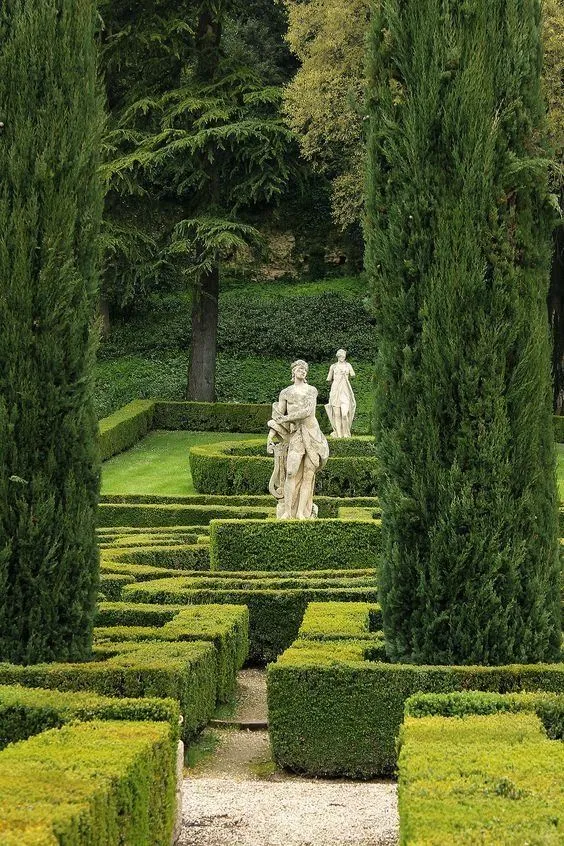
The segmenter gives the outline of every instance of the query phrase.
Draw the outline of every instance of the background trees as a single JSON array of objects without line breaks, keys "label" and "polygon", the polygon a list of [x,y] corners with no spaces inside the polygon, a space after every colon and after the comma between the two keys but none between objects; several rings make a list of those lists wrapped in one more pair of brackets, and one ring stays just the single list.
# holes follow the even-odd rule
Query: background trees
[{"label": "background trees", "polygon": [[97,173],[103,114],[96,78],[95,5],[91,0],[5,0],[0,11],[0,118],[6,126],[0,137],[0,565],[0,658],[22,663],[84,658],[89,654],[98,569],[95,513],[99,484],[97,428],[92,401],[93,316],[97,290],[97,241],[102,199]]},{"label": "background trees", "polygon": [[541,86],[540,5],[534,0],[481,0],[472,4],[434,0],[392,1],[375,16],[372,33],[371,124],[367,233],[379,339],[376,416],[377,437],[383,470],[382,503],[384,551],[380,580],[385,633],[392,660],[422,663],[490,663],[531,662],[554,659],[560,648],[559,578],[546,300],[554,209],[549,193]]}]

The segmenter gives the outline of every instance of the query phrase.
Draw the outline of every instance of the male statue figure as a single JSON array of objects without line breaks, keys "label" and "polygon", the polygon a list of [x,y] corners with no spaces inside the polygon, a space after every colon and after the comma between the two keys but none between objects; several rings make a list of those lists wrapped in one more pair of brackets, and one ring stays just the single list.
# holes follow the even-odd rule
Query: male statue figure
[{"label": "male statue figure", "polygon": [[283,518],[311,519],[317,517],[317,507],[313,502],[313,496],[316,472],[325,466],[329,453],[328,443],[319,426],[316,416],[317,389],[307,383],[308,364],[301,359],[292,363],[292,376],[293,384],[281,391],[278,402],[273,403],[272,418],[268,423],[269,429],[267,452],[275,455],[275,467],[269,485],[269,490],[278,501],[276,517]]}]

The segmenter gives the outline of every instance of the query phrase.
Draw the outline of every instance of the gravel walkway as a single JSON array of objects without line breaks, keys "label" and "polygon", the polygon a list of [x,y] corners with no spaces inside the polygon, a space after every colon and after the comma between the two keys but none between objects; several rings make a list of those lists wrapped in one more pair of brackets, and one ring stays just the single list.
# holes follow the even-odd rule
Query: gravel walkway
[{"label": "gravel walkway", "polygon": [[[178,846],[396,846],[398,825],[396,784],[390,781],[361,782],[309,779],[279,770],[272,760],[267,731],[211,730],[218,741],[216,752],[189,771],[183,786],[183,824]],[[266,711],[266,688],[264,671],[246,670],[239,673],[239,691],[236,717],[241,720],[265,719]]]}]

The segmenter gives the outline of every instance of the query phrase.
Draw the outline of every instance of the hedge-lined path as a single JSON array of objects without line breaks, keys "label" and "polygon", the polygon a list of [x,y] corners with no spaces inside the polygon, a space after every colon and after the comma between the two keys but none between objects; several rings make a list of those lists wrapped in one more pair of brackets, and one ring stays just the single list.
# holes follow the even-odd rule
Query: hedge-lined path
[{"label": "hedge-lined path", "polygon": [[[203,744],[216,750],[187,771],[183,789],[183,824],[178,846],[394,846],[397,842],[397,808],[396,785],[390,781],[356,782],[302,778],[279,770],[271,759],[268,732],[214,728],[204,732]],[[239,675],[239,691],[233,720],[240,722],[261,722],[266,720],[266,677],[264,671],[244,670]]]}]

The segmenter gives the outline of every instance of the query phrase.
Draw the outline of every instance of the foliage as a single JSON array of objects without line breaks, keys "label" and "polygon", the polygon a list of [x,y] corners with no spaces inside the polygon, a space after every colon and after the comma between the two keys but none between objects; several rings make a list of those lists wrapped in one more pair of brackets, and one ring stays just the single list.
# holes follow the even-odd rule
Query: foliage
[{"label": "foliage", "polygon": [[462,720],[438,717],[408,718],[402,728],[398,791],[400,818],[400,839],[401,843],[472,844],[478,842],[495,844],[514,843],[556,843],[562,839],[561,805],[561,774],[564,763],[564,744],[548,741],[535,714],[501,714],[469,716]]},{"label": "foliage", "polygon": [[472,5],[452,3],[445,12],[438,0],[394,1],[375,17],[372,34],[371,130],[367,236],[378,333],[375,423],[383,481],[381,492],[384,551],[380,586],[387,646],[391,659],[423,663],[530,662],[555,659],[560,649],[559,573],[546,296],[554,216],[547,185],[547,156],[544,144],[538,2],[483,0]]},{"label": "foliage", "polygon": [[419,691],[443,693],[466,690],[496,692],[545,691],[564,693],[564,664],[513,665],[496,667],[462,666],[425,666],[383,663],[383,649],[365,639],[322,640],[318,629],[318,640],[299,638],[268,670],[269,728],[273,753],[279,765],[315,776],[368,778],[394,774],[397,760],[397,737],[401,726],[406,698]]},{"label": "foliage", "polygon": [[278,571],[348,569],[355,570],[378,566],[381,547],[379,522],[332,520],[325,519],[308,521],[280,520],[213,520],[210,525],[210,557],[212,570],[237,571]]},{"label": "foliage", "polygon": [[99,508],[99,526],[103,527],[122,526],[141,527],[164,526],[197,526],[205,524],[214,519],[263,519],[271,514],[272,508],[267,507],[257,508],[250,506],[239,506],[204,504],[198,505],[184,504],[122,503],[102,503]]},{"label": "foliage", "polygon": [[93,661],[82,663],[54,663],[25,666],[0,663],[0,684],[19,684],[28,687],[55,688],[61,690],[89,690],[105,695],[133,697],[155,696],[174,699],[179,702],[181,712],[184,717],[183,738],[188,739],[206,724],[214,711],[217,686],[217,663],[213,644],[202,642],[188,643],[173,642],[121,643],[114,646],[106,645]]},{"label": "foliage", "polygon": [[89,654],[98,571],[98,557],[94,527],[99,478],[96,426],[92,397],[93,317],[97,294],[97,237],[101,212],[101,189],[96,176],[103,116],[96,80],[95,7],[93,0],[6,0],[0,11],[0,117],[6,125],[0,137],[0,274],[3,286],[0,301],[0,632],[0,657],[16,661],[83,659]]},{"label": "foliage", "polygon": [[299,136],[302,153],[317,168],[332,180],[333,217],[344,228],[360,220],[363,200],[362,189],[364,178],[364,137],[363,124],[365,77],[365,33],[370,14],[370,3],[364,0],[343,3],[339,0],[286,0],[289,18],[287,38],[291,48],[300,60],[301,66],[285,90],[285,108],[290,124]]},{"label": "foliage", "polygon": [[170,843],[174,821],[176,772],[176,750],[171,741],[171,727],[161,722],[91,721],[48,731],[25,742],[12,745],[0,754],[0,801],[2,808],[2,841],[5,846],[18,846],[23,843],[64,843],[70,846],[100,842],[102,833],[106,843],[134,843],[138,846],[165,846]]},{"label": "foliage", "polygon": [[183,605],[212,603],[241,604],[248,606],[250,618],[250,643],[249,662],[263,664],[274,659],[295,640],[307,605],[311,601],[362,602],[376,602],[377,588],[373,574],[363,571],[340,571],[287,572],[279,575],[256,572],[231,574],[218,572],[205,576],[164,579],[143,583],[127,585],[123,593],[125,601],[142,604],[147,610],[147,621],[149,612],[148,604],[159,606],[164,603]]},{"label": "foliage", "polygon": [[145,400],[137,400],[130,403],[109,417],[101,421],[99,425],[99,441],[102,461],[132,446],[148,433],[152,426],[154,402]]}]

